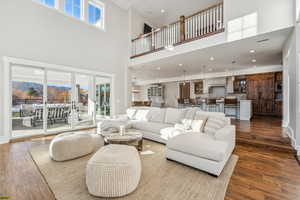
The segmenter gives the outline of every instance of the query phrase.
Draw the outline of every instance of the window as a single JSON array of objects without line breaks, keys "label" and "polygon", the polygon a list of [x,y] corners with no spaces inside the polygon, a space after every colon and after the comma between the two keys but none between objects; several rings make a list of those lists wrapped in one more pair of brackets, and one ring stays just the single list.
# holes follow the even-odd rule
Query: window
[{"label": "window", "polygon": [[65,12],[69,15],[79,19],[81,19],[81,0],[65,0],[65,7],[64,5]]},{"label": "window", "polygon": [[55,7],[55,0],[36,0],[39,2],[51,7]]},{"label": "window", "polygon": [[103,29],[104,27],[104,8],[103,4],[98,1],[93,0],[93,1],[90,0],[88,3],[88,23],[96,26]]},{"label": "window", "polygon": [[32,1],[40,3],[49,7],[54,8],[57,10],[82,21],[82,22],[90,24],[94,26],[103,30],[104,30],[105,24],[104,17],[105,19],[105,4],[103,3],[99,0],[32,0]]},{"label": "window", "polygon": [[228,41],[232,41],[253,36],[255,36],[257,33],[257,13],[253,13],[248,15],[229,21],[228,24]]}]

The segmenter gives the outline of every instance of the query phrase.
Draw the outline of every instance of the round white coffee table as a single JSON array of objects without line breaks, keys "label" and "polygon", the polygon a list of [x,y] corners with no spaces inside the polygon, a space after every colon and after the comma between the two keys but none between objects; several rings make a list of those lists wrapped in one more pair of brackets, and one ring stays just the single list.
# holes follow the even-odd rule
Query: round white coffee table
[{"label": "round white coffee table", "polygon": [[108,135],[104,135],[104,140],[106,144],[119,144],[130,145],[136,147],[138,151],[142,151],[143,147],[143,136],[141,132],[135,131],[128,131],[123,134],[117,133],[112,133]]}]

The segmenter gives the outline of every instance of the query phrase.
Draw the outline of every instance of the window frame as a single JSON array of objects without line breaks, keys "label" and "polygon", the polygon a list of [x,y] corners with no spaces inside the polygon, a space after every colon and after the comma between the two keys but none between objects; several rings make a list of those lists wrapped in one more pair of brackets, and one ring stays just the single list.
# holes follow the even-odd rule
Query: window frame
[{"label": "window frame", "polygon": [[[72,5],[72,13],[70,14],[66,12],[66,4],[68,0],[63,0],[62,11],[67,15],[79,20],[84,20],[84,0],[79,0],[80,2],[80,16],[78,19],[74,14],[74,4],[73,4]],[[74,0],[70,0],[73,1],[71,2],[74,3]]]},{"label": "window frame", "polygon": [[[32,2],[44,7],[56,10],[59,13],[74,20],[78,21],[78,20],[82,22],[88,26],[91,26],[97,29],[105,32],[106,30],[106,20],[105,22],[106,16],[105,12],[106,14],[105,8],[106,10],[106,4],[104,3],[100,0],[80,0],[81,6],[80,10],[81,14],[80,18],[78,18],[66,12],[65,13],[65,8],[66,0],[54,0],[54,7],[50,6],[45,3],[45,0],[32,0]],[[102,21],[101,26],[94,24],[89,23],[89,17],[88,6],[91,1],[92,3],[92,5],[101,9],[101,16],[102,18],[101,23]]]},{"label": "window frame", "polygon": [[[105,5],[102,1],[96,0],[87,0],[86,5],[87,6],[86,13],[86,20],[88,24],[102,30],[105,30]],[[99,9],[100,11],[100,19],[101,21],[100,25],[94,24],[89,23],[89,19],[90,15],[89,10],[89,5],[91,5]]]},{"label": "window frame", "polygon": [[36,2],[40,4],[49,8],[52,8],[57,9],[58,3],[57,1],[59,0],[52,0],[54,1],[54,5],[52,6],[47,4],[46,1],[47,0],[33,0]]}]

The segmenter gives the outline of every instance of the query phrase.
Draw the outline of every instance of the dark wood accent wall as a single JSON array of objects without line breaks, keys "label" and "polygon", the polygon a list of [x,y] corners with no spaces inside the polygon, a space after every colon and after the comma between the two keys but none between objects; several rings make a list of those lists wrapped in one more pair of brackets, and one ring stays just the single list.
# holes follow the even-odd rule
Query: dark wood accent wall
[{"label": "dark wood accent wall", "polygon": [[190,99],[190,83],[187,83],[183,84],[185,83],[180,83],[180,99]]},{"label": "dark wood accent wall", "polygon": [[278,80],[277,79],[281,76],[276,74],[278,73],[263,73],[265,74],[261,74],[249,75],[247,77],[247,98],[251,100],[252,100],[253,114],[256,115],[282,116],[282,99],[276,99],[276,92],[275,87]]}]

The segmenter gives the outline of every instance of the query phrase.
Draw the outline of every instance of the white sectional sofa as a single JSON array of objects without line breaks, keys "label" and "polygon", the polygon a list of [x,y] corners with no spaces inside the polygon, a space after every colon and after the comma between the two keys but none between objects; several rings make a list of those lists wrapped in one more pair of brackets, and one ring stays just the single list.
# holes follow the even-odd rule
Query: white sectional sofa
[{"label": "white sectional sofa", "polygon": [[98,132],[101,132],[101,129],[111,127],[119,128],[118,126],[126,124],[127,128],[140,130],[143,134],[144,138],[166,144],[166,157],[167,159],[176,161],[184,164],[210,173],[214,175],[219,176],[226,163],[230,157],[235,147],[235,126],[230,125],[230,118],[226,118],[224,113],[203,112],[198,108],[181,109],[171,108],[134,107],[127,109],[127,114],[116,119],[103,121],[98,124]]}]

